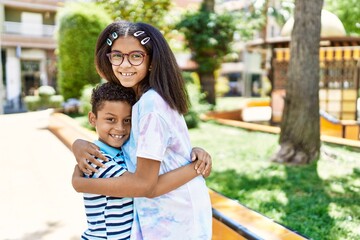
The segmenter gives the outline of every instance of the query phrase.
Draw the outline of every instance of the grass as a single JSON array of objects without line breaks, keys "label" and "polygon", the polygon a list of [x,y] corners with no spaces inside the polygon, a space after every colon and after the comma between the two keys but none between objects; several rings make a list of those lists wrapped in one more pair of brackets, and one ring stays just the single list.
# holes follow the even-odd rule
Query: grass
[{"label": "grass", "polygon": [[209,187],[239,202],[312,239],[360,239],[360,152],[345,147],[323,144],[320,159],[306,166],[291,166],[274,163],[268,160],[276,151],[278,147],[278,135],[258,132],[251,132],[243,129],[220,125],[209,122],[201,123],[199,129],[190,129],[190,135],[193,145],[205,148],[213,156],[213,170],[211,176],[206,180]]},{"label": "grass", "polygon": [[[312,239],[321,240],[347,240],[360,239],[360,150],[334,145],[322,144],[320,160],[304,166],[289,166],[270,162],[269,158],[275,153],[278,147],[278,135],[258,132],[252,132],[242,129],[221,125],[211,122],[202,122],[199,128],[189,130],[193,146],[199,146],[205,148],[213,157],[213,170],[206,183],[209,187],[239,202]],[[229,110],[240,107],[246,99],[241,98],[218,98],[216,110]],[[84,126],[87,121],[87,117],[77,117],[78,121]]]}]

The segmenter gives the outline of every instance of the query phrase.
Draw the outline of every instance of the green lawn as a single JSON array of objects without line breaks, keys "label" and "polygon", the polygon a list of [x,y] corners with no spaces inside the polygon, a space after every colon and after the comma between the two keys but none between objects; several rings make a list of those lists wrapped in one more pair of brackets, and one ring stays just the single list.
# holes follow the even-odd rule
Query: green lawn
[{"label": "green lawn", "polygon": [[278,146],[278,135],[256,132],[251,132],[243,129],[220,125],[211,122],[201,123],[199,129],[190,129],[190,134],[193,145],[204,147],[213,157],[213,170],[211,176],[206,180],[209,187],[239,202],[312,239],[360,239],[360,155],[359,150],[352,150],[345,147],[322,144],[320,161],[304,166],[290,166],[273,163],[268,160],[276,151]]},{"label": "green lawn", "polygon": [[[206,180],[209,187],[239,202],[312,239],[321,240],[349,240],[360,239],[360,150],[333,145],[323,144],[319,161],[305,166],[290,166],[273,163],[268,160],[276,151],[278,147],[278,135],[258,132],[252,132],[238,128],[220,125],[210,122],[202,122],[199,128],[190,130],[190,135],[193,145],[203,147],[213,156],[213,170],[211,176]],[[230,110],[241,106],[243,98],[222,98],[217,101],[217,110]],[[81,117],[77,120],[83,124],[87,122],[87,117]]]}]

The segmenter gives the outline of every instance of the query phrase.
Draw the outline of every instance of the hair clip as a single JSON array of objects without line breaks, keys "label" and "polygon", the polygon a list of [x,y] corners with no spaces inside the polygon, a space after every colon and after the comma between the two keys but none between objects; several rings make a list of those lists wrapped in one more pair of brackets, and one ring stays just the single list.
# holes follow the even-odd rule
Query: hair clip
[{"label": "hair clip", "polygon": [[143,45],[145,45],[148,41],[149,43],[150,37],[147,37],[143,39],[142,39],[140,43]]},{"label": "hair clip", "polygon": [[138,31],[133,34],[136,38],[137,37],[145,33],[144,31]]},{"label": "hair clip", "polygon": [[112,42],[108,37],[106,41],[109,46],[113,45],[112,44]]},{"label": "hair clip", "polygon": [[111,38],[113,39],[107,38],[107,43],[110,47],[112,44],[113,40],[117,39],[118,38],[118,34],[115,32],[114,31],[111,35]]}]

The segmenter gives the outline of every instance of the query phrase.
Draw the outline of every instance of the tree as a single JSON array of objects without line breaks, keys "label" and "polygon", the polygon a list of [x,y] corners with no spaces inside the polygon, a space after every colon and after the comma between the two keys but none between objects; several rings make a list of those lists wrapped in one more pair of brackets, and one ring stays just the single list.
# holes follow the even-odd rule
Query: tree
[{"label": "tree", "polygon": [[360,12],[359,1],[357,0],[326,0],[325,3],[325,8],[329,9],[330,11],[339,17],[343,24],[347,33],[347,34],[351,35],[358,36],[360,35]]},{"label": "tree", "polygon": [[232,15],[226,13],[222,14],[218,14],[214,13],[214,0],[203,2],[199,11],[193,13],[187,12],[177,26],[178,29],[184,33],[186,41],[186,45],[191,51],[193,60],[198,64],[197,72],[200,79],[201,91],[206,94],[206,98],[207,102],[214,105],[216,104],[215,81],[214,71],[218,69],[223,61],[225,56],[231,52],[231,44],[233,40],[233,36],[236,29],[235,22]]},{"label": "tree", "polygon": [[145,1],[137,0],[97,0],[96,2],[104,6],[106,10],[110,13],[113,20],[125,20],[133,22],[145,22],[150,24],[158,28],[165,33],[168,33],[173,27],[170,21],[166,21],[166,17],[171,7],[171,0],[149,0]]},{"label": "tree", "polygon": [[288,79],[286,87],[286,92],[285,103],[281,125],[280,142],[280,149],[273,160],[279,162],[287,162],[299,164],[308,163],[318,157],[320,149],[319,94],[319,47],[321,27],[321,11],[324,0],[316,0],[312,1],[304,0],[295,0],[295,10],[294,25],[291,37],[290,50],[290,61],[287,75]]},{"label": "tree", "polygon": [[85,3],[80,4],[68,4],[60,11],[58,16],[59,28],[57,35],[58,49],[58,85],[60,92],[64,97],[65,99],[74,98],[79,98],[83,87],[88,84],[95,84],[99,82],[100,78],[96,71],[94,63],[94,55],[96,42],[99,34],[111,20],[104,10],[93,4]]}]

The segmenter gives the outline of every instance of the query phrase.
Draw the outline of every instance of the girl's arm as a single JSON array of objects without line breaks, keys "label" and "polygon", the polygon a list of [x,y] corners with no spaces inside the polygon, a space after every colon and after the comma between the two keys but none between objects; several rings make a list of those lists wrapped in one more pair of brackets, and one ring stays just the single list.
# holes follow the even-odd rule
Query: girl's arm
[{"label": "girl's arm", "polygon": [[90,174],[93,172],[97,172],[97,170],[89,163],[92,163],[100,167],[104,167],[104,163],[103,165],[97,158],[104,161],[108,161],[108,159],[100,153],[100,150],[98,146],[88,141],[80,139],[76,139],[72,145],[72,151],[76,159],[79,168],[83,173]]},{"label": "girl's arm", "polygon": [[73,175],[72,182],[74,189],[78,192],[83,192],[118,197],[155,197],[166,193],[179,187],[199,175],[195,169],[195,161],[187,165],[160,176],[158,175],[161,162],[150,159],[142,158],[137,158],[137,168],[135,173],[128,172],[119,177],[111,178],[103,178],[93,179],[83,178],[79,167],[76,167]]},{"label": "girl's arm", "polygon": [[[88,141],[80,139],[77,139],[72,145],[72,151],[76,159],[78,166],[83,173],[90,174],[98,171],[89,163],[92,163],[100,167],[105,167],[97,158],[104,161],[108,161],[108,159],[100,153],[100,150],[98,146]],[[194,147],[191,153],[191,157],[192,161],[197,160],[194,168],[200,173],[206,177],[210,174],[212,163],[211,156],[203,149],[198,147]]]}]

